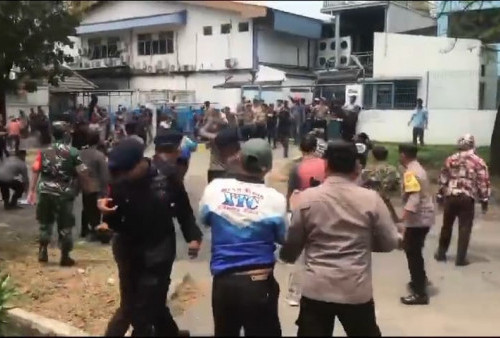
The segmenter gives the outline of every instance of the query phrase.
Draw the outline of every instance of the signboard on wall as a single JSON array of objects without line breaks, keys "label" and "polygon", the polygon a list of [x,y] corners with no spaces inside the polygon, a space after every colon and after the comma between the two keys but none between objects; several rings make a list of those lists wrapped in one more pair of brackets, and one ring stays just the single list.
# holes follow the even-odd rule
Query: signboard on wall
[{"label": "signboard on wall", "polygon": [[355,104],[359,105],[360,107],[364,106],[362,101],[363,97],[363,86],[360,84],[349,84],[351,85],[346,85],[346,103],[349,103],[350,97],[354,95],[356,98]]}]

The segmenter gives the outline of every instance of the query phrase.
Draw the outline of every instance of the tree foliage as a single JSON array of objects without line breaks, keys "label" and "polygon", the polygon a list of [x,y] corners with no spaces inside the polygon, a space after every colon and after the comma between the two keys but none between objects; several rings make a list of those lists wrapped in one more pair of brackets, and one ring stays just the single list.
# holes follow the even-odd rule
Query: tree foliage
[{"label": "tree foliage", "polygon": [[[5,114],[4,100],[6,92],[17,90],[21,88],[31,92],[36,90],[37,82],[42,79],[46,79],[51,84],[57,86],[59,81],[64,79],[68,72],[63,66],[65,62],[69,63],[73,61],[72,57],[64,53],[63,48],[73,44],[68,37],[75,34],[75,27],[79,24],[76,16],[69,13],[67,4],[62,1],[0,1],[0,100],[3,104],[0,113]],[[14,80],[9,76],[14,69],[18,76]]]},{"label": "tree foliage", "polygon": [[8,310],[12,308],[9,304],[12,300],[17,294],[16,290],[10,283],[10,279],[9,275],[5,274],[1,274],[0,277],[0,336],[2,336],[6,333],[3,330],[7,321]]}]

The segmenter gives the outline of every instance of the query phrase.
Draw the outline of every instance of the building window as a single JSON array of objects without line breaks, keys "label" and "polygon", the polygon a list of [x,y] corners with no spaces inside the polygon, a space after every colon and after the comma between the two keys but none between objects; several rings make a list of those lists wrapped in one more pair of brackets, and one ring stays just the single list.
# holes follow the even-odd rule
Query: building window
[{"label": "building window", "polygon": [[326,42],[320,42],[319,45],[319,50],[322,51],[326,50]]},{"label": "building window", "polygon": [[138,55],[144,56],[145,55],[159,55],[170,54],[174,52],[173,31],[163,32],[158,34],[158,38],[154,40],[150,34],[138,34]]},{"label": "building window", "polygon": [[107,54],[109,58],[119,57],[118,46],[119,38],[117,37],[111,37],[107,39]]},{"label": "building window", "polygon": [[238,28],[239,32],[248,32],[249,30],[249,23],[247,22],[241,22],[240,24],[239,22]]},{"label": "building window", "polygon": [[203,27],[203,35],[207,36],[211,36],[212,34],[212,27],[210,26],[207,26]]},{"label": "building window", "polygon": [[101,59],[101,39],[99,38],[95,38],[97,39],[90,39],[88,40],[89,52],[89,56],[91,60],[97,59]]},{"label": "building window", "polygon": [[365,109],[398,109],[405,110],[414,108],[416,104],[418,89],[418,81],[414,80],[406,80],[402,81],[395,81],[391,83],[382,83],[364,84],[363,100],[363,105]]},{"label": "building window", "polygon": [[138,55],[151,55],[151,34],[139,34],[138,37]]},{"label": "building window", "polygon": [[231,24],[222,24],[221,27],[221,34],[229,34],[231,29]]}]

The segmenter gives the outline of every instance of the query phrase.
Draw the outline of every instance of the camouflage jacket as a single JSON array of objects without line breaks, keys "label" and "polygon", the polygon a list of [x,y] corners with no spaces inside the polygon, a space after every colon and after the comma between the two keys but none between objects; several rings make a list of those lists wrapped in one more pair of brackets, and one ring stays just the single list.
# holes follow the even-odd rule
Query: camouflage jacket
[{"label": "camouflage jacket", "polygon": [[361,174],[362,186],[366,188],[374,190],[380,193],[381,197],[390,197],[390,194],[399,190],[400,184],[400,175],[396,167],[388,164],[383,163],[368,169],[364,169]]},{"label": "camouflage jacket", "polygon": [[472,151],[466,151],[458,152],[447,158],[440,174],[439,183],[439,195],[449,196],[450,195],[458,195],[463,194],[479,201],[488,201],[491,193],[491,185],[489,175],[488,168],[485,162]]},{"label": "camouflage jacket", "polygon": [[33,170],[40,173],[40,177],[38,185],[38,192],[42,194],[49,194],[64,197],[72,200],[76,195],[78,191],[77,184],[78,172],[82,171],[86,168],[82,161],[76,148],[62,142],[55,142],[46,149],[39,152],[33,166]]}]

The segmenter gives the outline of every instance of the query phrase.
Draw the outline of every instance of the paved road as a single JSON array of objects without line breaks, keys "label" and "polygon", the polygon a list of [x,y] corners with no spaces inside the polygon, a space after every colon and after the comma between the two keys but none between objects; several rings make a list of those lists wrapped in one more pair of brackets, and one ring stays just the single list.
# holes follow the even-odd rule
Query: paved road
[{"label": "paved road", "polygon": [[[405,286],[409,278],[404,254],[400,251],[384,254],[373,254],[373,280],[378,321],[384,335],[447,335],[471,336],[476,335],[499,335],[500,301],[500,230],[498,218],[490,217],[490,219],[480,219],[474,229],[471,243],[470,254],[471,265],[464,268],[457,268],[452,263],[444,264],[435,262],[432,258],[437,242],[438,226],[431,231],[425,250],[426,265],[429,277],[433,283],[431,302],[430,306],[406,307],[399,303],[399,297],[405,294]],[[208,335],[213,333],[210,298],[211,278],[209,270],[210,248],[210,234],[208,229],[203,229],[205,235],[202,250],[198,259],[190,261],[187,255],[187,248],[179,230],[178,234],[178,259],[174,267],[172,279],[179,280],[188,272],[201,287],[203,294],[182,316],[177,318],[180,327],[190,329],[193,335]],[[198,202],[206,182],[206,170],[208,163],[208,152],[201,151],[193,155],[189,173],[186,178],[186,187],[191,198],[192,205],[196,212]],[[282,290],[280,301],[280,316],[284,335],[296,335],[295,321],[297,317],[298,309],[289,307],[284,300],[290,266],[277,264],[276,275]],[[15,225],[17,230],[36,235],[37,228],[32,208],[14,213],[5,213],[0,209],[0,226],[5,223]],[[279,149],[275,152],[276,166],[282,164],[282,155]],[[344,335],[340,325],[336,325],[335,331],[336,335]],[[81,202],[77,201],[75,211],[78,216],[81,209]],[[456,250],[456,241],[454,237],[450,255]],[[75,236],[79,231],[79,224],[76,225]],[[297,150],[293,149],[292,156],[297,155]]]}]

